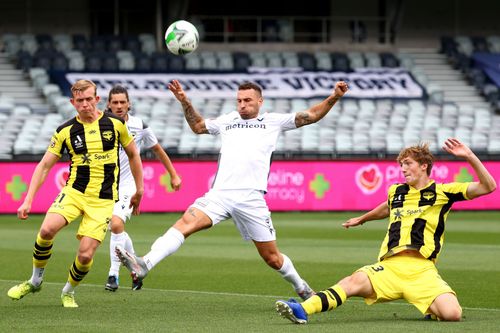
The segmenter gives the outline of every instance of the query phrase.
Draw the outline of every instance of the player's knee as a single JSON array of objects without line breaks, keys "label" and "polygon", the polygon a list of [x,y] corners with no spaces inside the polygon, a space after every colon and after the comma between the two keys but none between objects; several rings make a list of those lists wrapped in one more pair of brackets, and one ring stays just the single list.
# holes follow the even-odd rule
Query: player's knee
[{"label": "player's knee", "polygon": [[93,257],[91,253],[85,252],[78,254],[78,260],[81,264],[85,265],[89,264],[92,260]]},{"label": "player's knee", "polygon": [[365,296],[373,292],[368,278],[365,273],[360,272],[356,272],[351,275],[344,278],[338,283],[344,290],[348,296],[348,297],[353,296]]},{"label": "player's knee", "polygon": [[182,233],[186,239],[190,235],[204,229],[211,228],[211,221],[207,216],[206,218],[202,217],[189,215],[189,213],[185,213],[173,226]]},{"label": "player's knee", "polygon": [[112,222],[110,228],[112,233],[118,234],[123,232],[124,231],[124,227],[122,222]]},{"label": "player's knee", "polygon": [[279,270],[283,264],[283,262],[280,257],[279,253],[273,254],[275,253],[271,254],[268,254],[263,257],[263,258],[267,265],[276,270]]},{"label": "player's knee", "polygon": [[55,236],[55,231],[51,228],[44,226],[43,225],[39,232],[41,238],[46,240],[53,239]]},{"label": "player's knee", "polygon": [[460,321],[462,317],[462,310],[460,306],[455,306],[446,309],[442,311],[439,318],[444,321]]}]

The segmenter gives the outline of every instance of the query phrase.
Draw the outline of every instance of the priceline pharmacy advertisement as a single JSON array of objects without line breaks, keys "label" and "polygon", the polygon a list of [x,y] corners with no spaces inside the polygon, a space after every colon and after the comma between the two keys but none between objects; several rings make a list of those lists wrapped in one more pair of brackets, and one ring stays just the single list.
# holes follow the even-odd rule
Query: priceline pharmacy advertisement
[{"label": "priceline pharmacy advertisement", "polygon": [[[386,200],[387,189],[391,184],[404,182],[399,166],[395,161],[274,161],[268,179],[268,191],[265,197],[271,211],[324,211],[369,210]],[[188,206],[210,189],[217,170],[217,162],[184,161],[174,162],[177,171],[181,176],[183,181],[181,190],[176,193],[172,190],[168,173],[159,162],[143,162],[145,186],[145,191],[141,206],[141,212],[180,212],[186,210]],[[0,213],[15,213],[25,197],[36,163],[0,163]],[[36,196],[32,206],[31,213],[44,213],[48,208],[66,181],[68,174],[68,163],[58,163],[51,171]],[[452,161],[437,161],[433,167],[431,176],[437,183],[452,182],[468,182],[477,180],[471,167],[466,162]],[[463,210],[500,210],[500,190],[472,201],[456,203],[452,208]],[[500,162],[485,162],[486,166],[500,185]]]}]

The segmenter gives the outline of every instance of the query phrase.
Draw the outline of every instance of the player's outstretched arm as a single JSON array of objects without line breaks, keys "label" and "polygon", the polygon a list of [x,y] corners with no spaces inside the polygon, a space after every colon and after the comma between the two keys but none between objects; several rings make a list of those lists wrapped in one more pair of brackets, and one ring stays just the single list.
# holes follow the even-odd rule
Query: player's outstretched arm
[{"label": "player's outstretched arm", "polygon": [[469,163],[474,170],[480,182],[474,182],[469,185],[467,189],[467,195],[469,199],[471,199],[493,192],[496,188],[496,181],[476,155],[472,151],[468,146],[462,143],[458,139],[450,138],[445,141],[443,148],[444,150],[453,155],[465,159]]},{"label": "player's outstretched arm", "polygon": [[151,148],[153,151],[155,155],[162,163],[165,168],[168,172],[170,176],[170,183],[172,187],[176,192],[180,189],[182,181],[178,174],[177,173],[168,155],[158,142],[156,145],[155,145]]},{"label": "player's outstretched arm", "polygon": [[332,94],[320,103],[313,106],[306,111],[296,112],[295,123],[297,127],[301,127],[318,121],[324,117],[331,109],[336,103],[349,89],[347,83],[340,81],[336,83],[335,88]]},{"label": "player's outstretched arm", "polygon": [[44,155],[41,161],[39,162],[34,171],[31,179],[27,194],[23,203],[18,209],[17,214],[18,218],[23,220],[27,219],[30,211],[33,200],[36,194],[41,186],[44,182],[49,172],[55,164],[60,158],[56,155],[48,151]]},{"label": "player's outstretched arm", "polygon": [[143,175],[142,168],[142,164],[139,152],[136,145],[133,139],[124,149],[129,159],[129,163],[132,174],[135,182],[136,188],[136,192],[132,197],[130,201],[130,205],[133,209],[133,215],[140,215],[139,207],[144,191]]},{"label": "player's outstretched arm", "polygon": [[374,220],[378,220],[386,218],[389,216],[389,207],[385,201],[375,208],[361,216],[355,217],[350,219],[341,225],[346,228],[357,226],[361,225],[368,221]]},{"label": "player's outstretched arm", "polygon": [[193,132],[197,134],[208,134],[208,130],[206,127],[204,118],[196,111],[191,103],[188,98],[179,81],[177,80],[172,80],[168,86],[169,90],[173,93],[176,98],[181,104],[184,112],[185,118]]}]

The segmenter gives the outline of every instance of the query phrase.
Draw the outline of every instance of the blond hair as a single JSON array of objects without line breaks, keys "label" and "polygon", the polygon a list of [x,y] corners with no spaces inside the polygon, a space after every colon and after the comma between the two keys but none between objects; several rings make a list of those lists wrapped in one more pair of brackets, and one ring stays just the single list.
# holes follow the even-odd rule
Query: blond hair
[{"label": "blond hair", "polygon": [[420,143],[419,145],[408,147],[402,150],[399,154],[397,158],[398,163],[402,163],[405,158],[409,157],[413,159],[421,165],[423,164],[427,164],[427,168],[426,172],[428,176],[430,176],[434,160],[434,157],[430,151],[428,143]]},{"label": "blond hair", "polygon": [[71,90],[73,98],[77,92],[80,93],[84,91],[90,87],[93,87],[94,89],[94,95],[96,96],[97,91],[97,87],[95,83],[90,80],[86,80],[82,79],[77,81],[72,85]]}]

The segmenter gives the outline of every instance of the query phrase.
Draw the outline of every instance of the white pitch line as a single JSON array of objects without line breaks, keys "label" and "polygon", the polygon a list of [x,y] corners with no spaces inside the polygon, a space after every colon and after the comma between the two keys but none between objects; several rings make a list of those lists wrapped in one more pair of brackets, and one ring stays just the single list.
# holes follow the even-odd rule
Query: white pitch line
[{"label": "white pitch line", "polygon": [[[207,291],[189,290],[155,289],[157,288],[142,288],[143,290],[159,292],[174,293],[185,293],[196,294],[209,295],[226,296],[245,297],[268,298],[272,298],[276,300],[281,299],[287,299],[291,296],[275,295],[244,294],[240,293],[220,292]],[[500,308],[484,308],[462,307],[462,309],[467,310],[477,311],[500,312]],[[397,306],[413,306],[412,304],[406,303],[387,302],[383,304]],[[80,284],[79,287],[103,288],[103,285],[91,284]],[[0,279],[0,282],[17,283],[24,282],[22,281],[10,280],[6,280]],[[44,282],[44,285],[58,285],[62,286],[64,283],[48,282]],[[360,303],[364,303],[364,301],[360,299],[350,299],[349,302]]]}]

